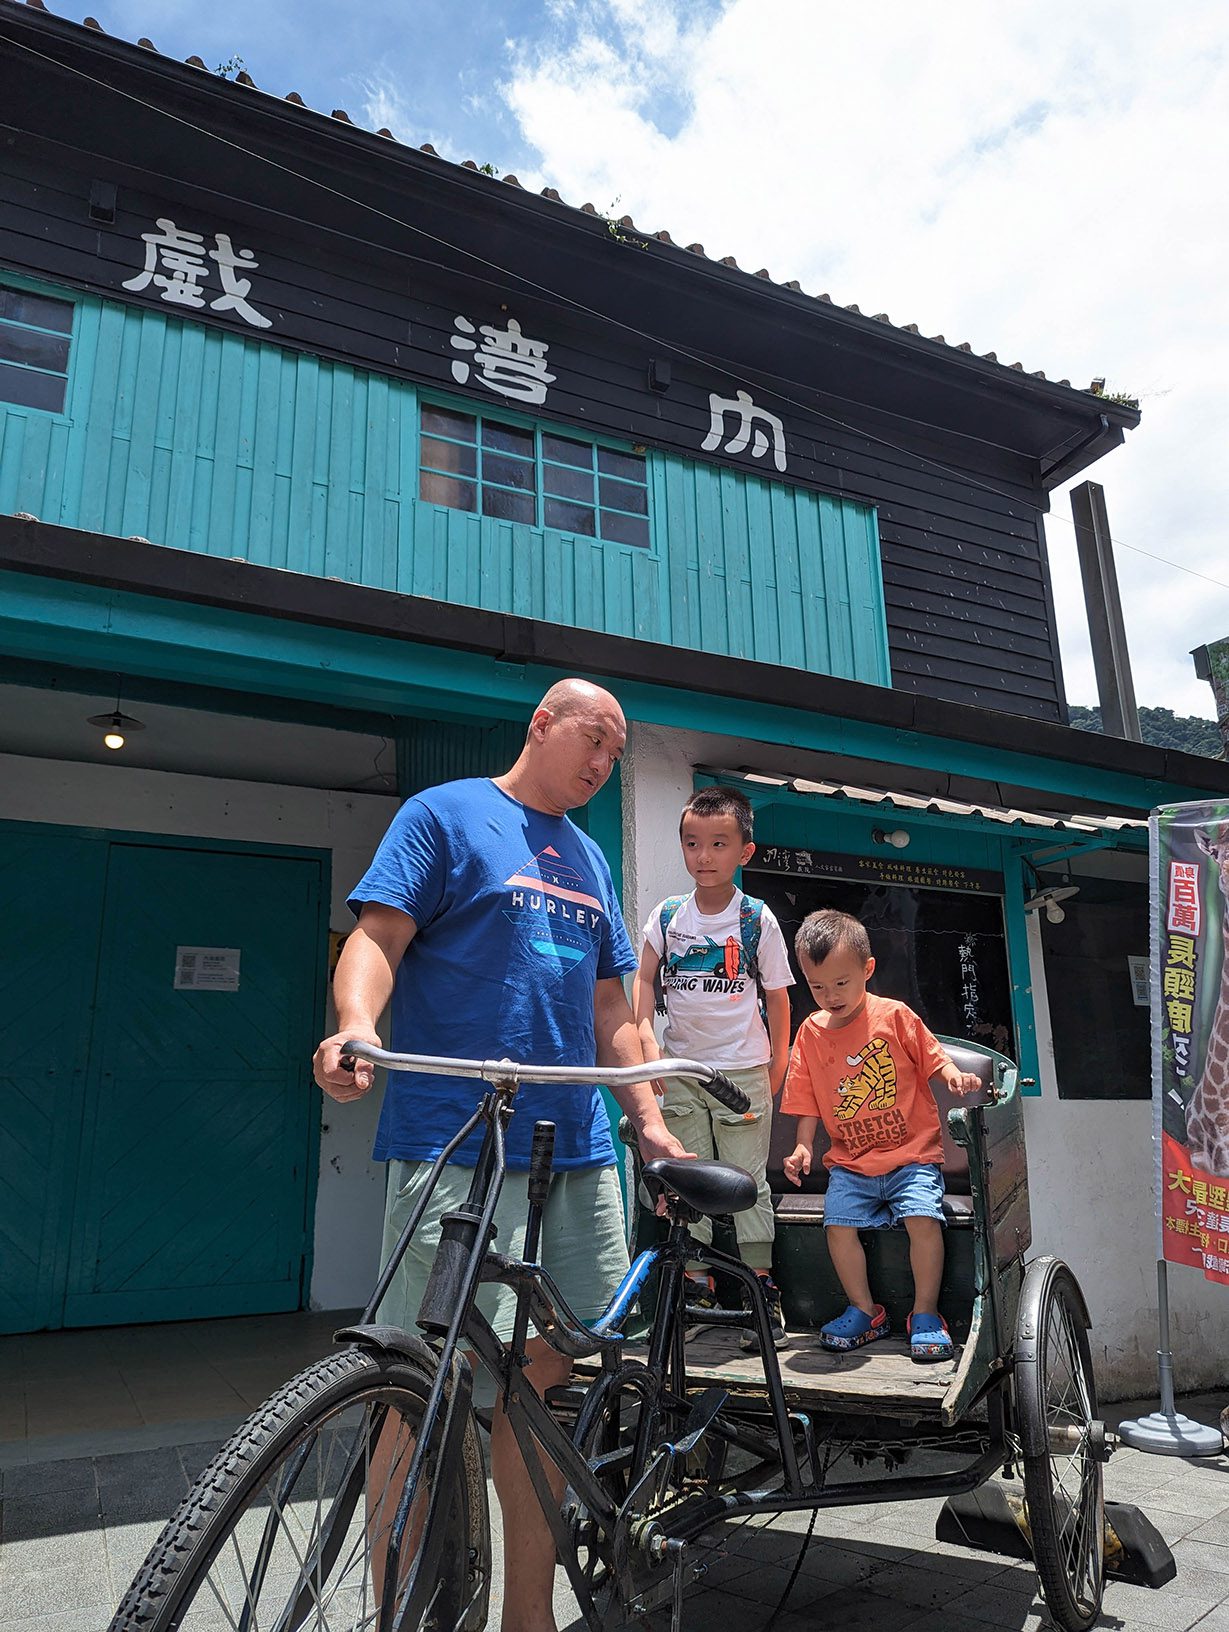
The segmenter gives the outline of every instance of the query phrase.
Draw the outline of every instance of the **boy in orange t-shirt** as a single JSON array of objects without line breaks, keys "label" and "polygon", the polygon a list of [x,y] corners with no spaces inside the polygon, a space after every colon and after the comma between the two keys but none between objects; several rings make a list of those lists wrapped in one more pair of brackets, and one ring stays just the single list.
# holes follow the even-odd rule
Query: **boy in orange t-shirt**
[{"label": "boy in orange t-shirt", "polygon": [[826,1238],[831,1259],[850,1306],[820,1330],[823,1347],[846,1351],[889,1335],[887,1311],[872,1300],[859,1230],[903,1223],[908,1233],[915,1302],[908,1323],[912,1359],[927,1362],[951,1357],[951,1337],[937,1307],[944,1258],[942,1140],[937,1107],[928,1082],[939,1075],[951,1090],[962,1095],[981,1087],[977,1075],[961,1072],[918,1016],[903,1003],[866,992],[875,964],[865,926],[848,914],[826,909],[807,916],[794,941],[798,961],[819,1008],[798,1028],[780,1108],[799,1117],[796,1148],[783,1162],[785,1174],[795,1185],[811,1170],[814,1137],[821,1119],[832,1143],[823,1160],[831,1171],[825,1201]]}]

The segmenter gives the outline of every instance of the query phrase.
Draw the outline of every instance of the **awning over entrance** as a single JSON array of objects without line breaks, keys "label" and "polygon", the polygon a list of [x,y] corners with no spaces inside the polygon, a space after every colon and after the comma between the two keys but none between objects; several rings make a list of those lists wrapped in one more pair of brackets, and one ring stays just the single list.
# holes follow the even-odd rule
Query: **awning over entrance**
[{"label": "awning over entrance", "polygon": [[783,789],[790,793],[852,805],[859,805],[921,815],[959,818],[992,825],[997,828],[1042,829],[1077,835],[1105,844],[1118,834],[1131,837],[1147,835],[1148,820],[1110,815],[1066,814],[975,804],[934,796],[913,795],[900,791],[702,766],[696,770],[725,782],[740,783],[748,788]]}]

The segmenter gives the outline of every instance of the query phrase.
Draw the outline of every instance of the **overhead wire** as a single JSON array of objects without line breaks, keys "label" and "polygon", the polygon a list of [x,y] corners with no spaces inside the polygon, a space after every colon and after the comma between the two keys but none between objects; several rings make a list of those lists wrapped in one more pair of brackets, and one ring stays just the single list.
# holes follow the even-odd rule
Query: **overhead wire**
[{"label": "overhead wire", "polygon": [[[815,407],[780,390],[772,379],[730,362],[691,351],[674,340],[639,327],[606,313],[397,215],[204,126],[19,40],[18,49],[202,136],[384,220],[575,311],[655,345],[704,368],[722,367],[731,375],[762,383],[777,400],[850,435],[879,445],[920,466],[935,471],[964,486],[978,489],[1011,505],[1021,505],[1039,518],[1055,517],[1075,529],[1074,519],[1031,503],[1026,496],[1009,493],[988,482]],[[1229,584],[1111,535],[1112,544],[1132,551],[1229,591]],[[972,435],[966,439],[1004,452],[1016,451]],[[914,416],[898,414],[891,416],[926,429],[928,424]],[[439,270],[452,270],[441,263],[427,263]]]}]

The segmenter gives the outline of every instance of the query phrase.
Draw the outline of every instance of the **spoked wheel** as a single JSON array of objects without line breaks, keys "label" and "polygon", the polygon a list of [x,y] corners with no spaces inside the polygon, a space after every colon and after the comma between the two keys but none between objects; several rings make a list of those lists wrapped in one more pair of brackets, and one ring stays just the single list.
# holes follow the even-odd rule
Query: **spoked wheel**
[{"label": "spoked wheel", "polygon": [[1022,1291],[1016,1346],[1015,1395],[1022,1452],[1025,1497],[1037,1571],[1049,1613],[1065,1632],[1087,1632],[1099,1614],[1104,1584],[1103,1427],[1098,1417],[1084,1302],[1071,1270],[1059,1260],[1047,1257],[1030,1265]]},{"label": "spoked wheel", "polygon": [[[115,1615],[113,1632],[352,1632],[377,1627],[390,1533],[432,1380],[425,1362],[351,1347],[321,1360],[284,1386],[229,1440],[199,1478],[158,1539]],[[397,1579],[406,1582],[432,1496],[447,1502],[442,1548],[415,1598],[421,1608],[403,1622],[407,1632],[482,1632],[487,1616],[490,1554],[485,1475],[473,1420],[465,1434],[462,1474],[447,1491],[436,1491],[432,1457],[405,1527]]]}]

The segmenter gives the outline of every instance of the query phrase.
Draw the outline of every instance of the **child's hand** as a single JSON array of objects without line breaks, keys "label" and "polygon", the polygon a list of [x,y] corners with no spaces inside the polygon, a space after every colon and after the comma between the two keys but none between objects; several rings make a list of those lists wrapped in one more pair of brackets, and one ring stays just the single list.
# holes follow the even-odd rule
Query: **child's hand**
[{"label": "child's hand", "polygon": [[969,1072],[961,1072],[957,1070],[948,1080],[947,1085],[951,1091],[961,1096],[977,1092],[983,1087],[981,1078],[976,1074]]},{"label": "child's hand", "polygon": [[804,1144],[798,1144],[792,1153],[784,1159],[783,1168],[786,1177],[796,1186],[800,1186],[802,1176],[809,1174],[811,1170],[812,1150]]}]

